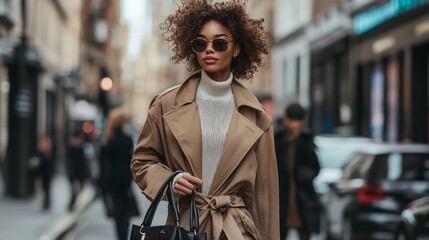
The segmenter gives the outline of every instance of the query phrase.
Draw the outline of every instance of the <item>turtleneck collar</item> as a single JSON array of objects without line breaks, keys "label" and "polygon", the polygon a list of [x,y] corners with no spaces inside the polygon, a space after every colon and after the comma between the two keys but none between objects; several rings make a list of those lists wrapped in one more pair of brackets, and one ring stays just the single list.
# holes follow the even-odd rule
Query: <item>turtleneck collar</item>
[{"label": "turtleneck collar", "polygon": [[197,96],[204,98],[212,98],[210,97],[217,98],[226,99],[232,97],[232,92],[231,87],[233,76],[231,72],[228,79],[224,81],[216,81],[210,78],[204,70],[202,70],[201,75],[201,79],[198,88],[197,92]]}]

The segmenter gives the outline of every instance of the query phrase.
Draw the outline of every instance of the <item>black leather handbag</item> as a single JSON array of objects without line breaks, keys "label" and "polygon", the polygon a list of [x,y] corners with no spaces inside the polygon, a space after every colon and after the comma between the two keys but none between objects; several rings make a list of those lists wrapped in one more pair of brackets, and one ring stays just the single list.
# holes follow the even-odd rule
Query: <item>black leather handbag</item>
[{"label": "black leather handbag", "polygon": [[[190,211],[190,230],[185,230],[183,227],[179,226],[180,216],[177,206],[176,200],[173,191],[173,178],[182,171],[176,171],[164,182],[151,204],[146,213],[143,221],[141,225],[132,225],[130,240],[206,240],[207,238],[206,233],[199,232],[199,217],[195,202],[195,197],[194,192],[191,196]],[[169,204],[168,204],[172,211],[175,219],[176,225],[171,225],[151,226],[156,210],[166,189],[167,191],[167,197]]]}]

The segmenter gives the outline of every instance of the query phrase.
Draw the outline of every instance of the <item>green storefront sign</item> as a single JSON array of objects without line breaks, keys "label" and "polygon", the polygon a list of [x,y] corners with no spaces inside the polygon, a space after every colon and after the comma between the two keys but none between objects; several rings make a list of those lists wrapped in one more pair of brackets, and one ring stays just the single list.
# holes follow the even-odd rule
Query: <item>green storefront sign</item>
[{"label": "green storefront sign", "polygon": [[400,14],[411,10],[419,6],[424,4],[427,0],[391,0],[384,4],[384,5],[373,7],[368,10],[353,17],[354,32],[356,35],[360,35],[391,19]]}]

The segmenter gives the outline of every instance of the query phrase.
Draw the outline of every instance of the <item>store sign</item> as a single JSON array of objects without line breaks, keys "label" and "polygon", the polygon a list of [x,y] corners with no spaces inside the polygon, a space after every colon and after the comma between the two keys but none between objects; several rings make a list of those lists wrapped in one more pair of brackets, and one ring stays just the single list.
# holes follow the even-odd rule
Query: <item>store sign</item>
[{"label": "store sign", "polygon": [[19,89],[16,96],[14,106],[15,111],[17,116],[21,118],[26,118],[30,117],[31,114],[34,109],[34,103],[33,105],[34,97],[34,96],[30,88],[26,87],[22,87],[24,88]]},{"label": "store sign", "polygon": [[380,6],[373,7],[366,11],[357,15],[353,19],[354,32],[356,35],[360,35],[391,19],[397,16],[402,13],[407,12],[419,6],[424,4],[427,0],[391,0]]}]

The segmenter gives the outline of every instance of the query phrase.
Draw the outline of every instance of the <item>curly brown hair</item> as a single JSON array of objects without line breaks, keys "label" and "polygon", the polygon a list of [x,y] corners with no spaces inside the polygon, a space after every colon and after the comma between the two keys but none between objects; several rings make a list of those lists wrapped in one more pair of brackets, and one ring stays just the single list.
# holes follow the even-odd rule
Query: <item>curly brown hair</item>
[{"label": "curly brown hair", "polygon": [[271,48],[271,36],[263,27],[263,19],[252,19],[246,11],[246,0],[232,0],[228,2],[217,2],[212,5],[212,0],[180,0],[180,5],[174,14],[168,16],[166,20],[160,24],[160,28],[163,32],[162,36],[164,40],[171,43],[173,54],[170,60],[176,63],[184,61],[189,72],[201,71],[201,67],[198,62],[196,55],[193,51],[190,43],[198,34],[204,24],[209,20],[215,20],[219,22],[232,33],[234,40],[240,45],[240,53],[232,62],[232,71],[235,78],[249,80],[262,64],[262,54],[268,54]]}]

